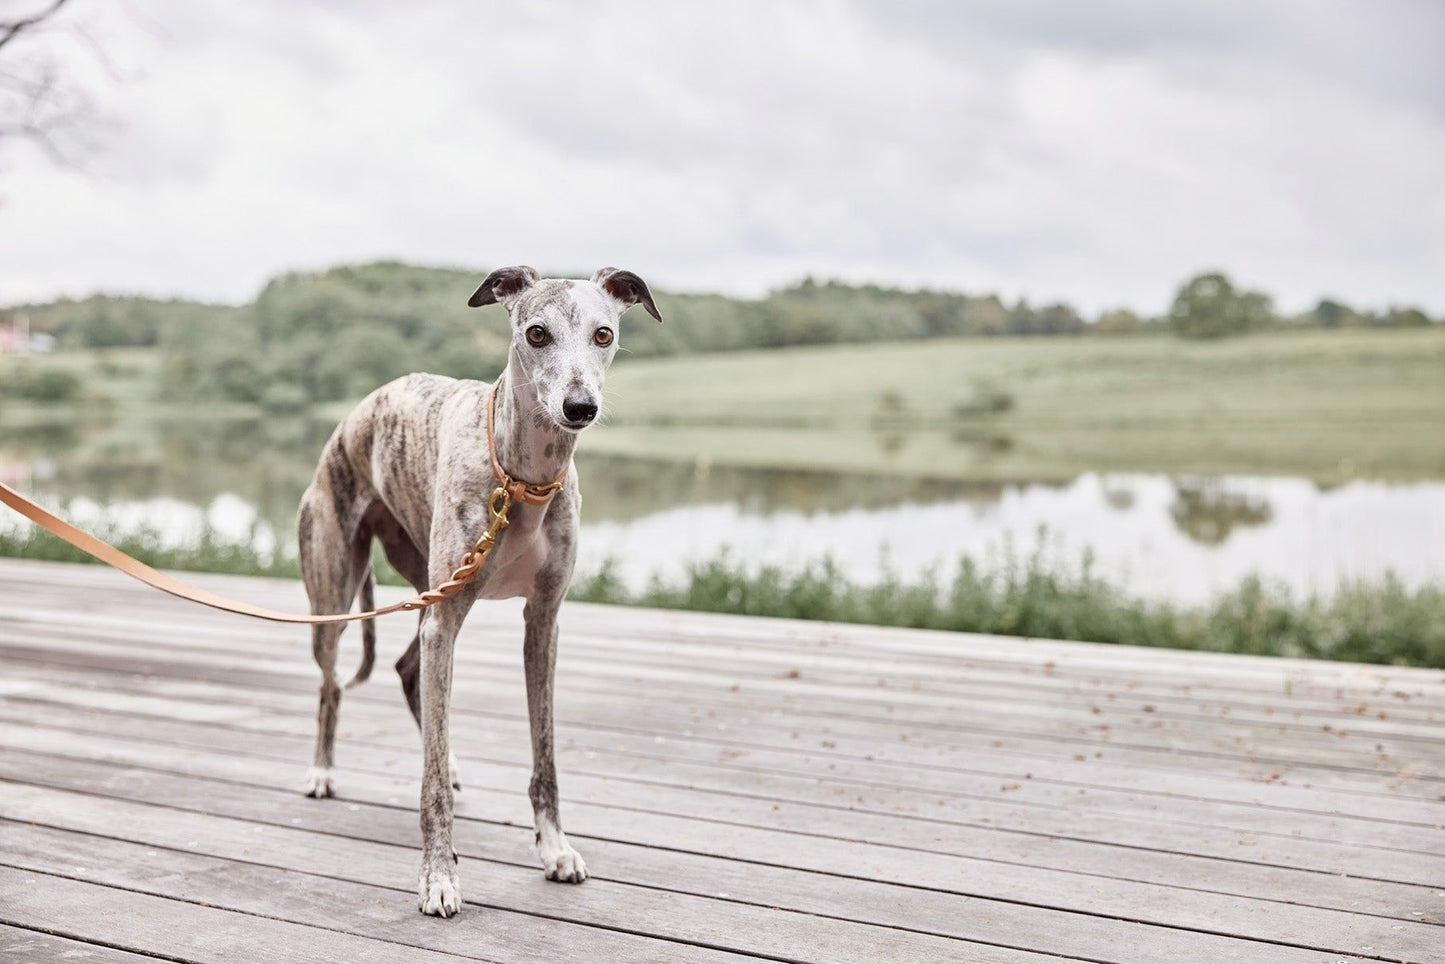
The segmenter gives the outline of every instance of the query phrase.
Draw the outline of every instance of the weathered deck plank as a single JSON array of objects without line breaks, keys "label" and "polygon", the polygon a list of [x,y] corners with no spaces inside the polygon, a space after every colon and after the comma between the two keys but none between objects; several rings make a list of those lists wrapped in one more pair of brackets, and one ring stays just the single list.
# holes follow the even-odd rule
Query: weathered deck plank
[{"label": "weathered deck plank", "polygon": [[[995,815],[969,820],[968,811],[949,812],[947,795],[870,790],[874,805],[832,782],[770,774],[728,780],[732,770],[703,768],[697,778],[679,782],[678,763],[669,760],[660,778],[594,771],[599,752],[563,752],[560,759],[577,764],[568,771],[568,798],[592,804],[682,815],[695,812],[702,801],[709,819],[739,825],[794,829],[830,837],[853,838],[1019,862],[1043,862],[1068,869],[1071,856],[1092,875],[1136,877],[1151,870],[1164,880],[1190,875],[1189,866],[1206,872],[1218,886],[1231,881],[1245,894],[1252,885],[1248,867],[1270,867],[1269,896],[1306,902],[1315,879],[1299,877],[1293,894],[1287,890],[1285,868],[1429,886],[1445,872],[1445,857],[1408,848],[1438,846],[1439,833],[1431,828],[1400,827],[1387,844],[1340,844],[1325,838],[1197,826],[1165,819],[1121,819],[1076,808],[973,808],[974,813]],[[78,729],[215,752],[228,746],[235,736],[220,725],[198,725],[153,718],[107,716],[102,723],[59,705],[30,705],[19,728],[0,720],[0,734],[13,746],[64,747],[82,744]],[[500,763],[501,742],[487,748],[488,760],[469,754],[468,740],[458,750],[468,787],[478,793],[523,794],[529,772],[525,758]],[[273,760],[304,753],[310,737],[269,728],[254,731]],[[416,751],[402,740],[358,741],[353,731],[350,743],[385,750],[390,772],[413,772],[418,765]],[[69,731],[36,743],[35,725],[58,725]],[[887,812],[888,803],[912,801],[911,812]],[[828,822],[825,833],[810,829],[819,819]]]},{"label": "weathered deck plank", "polygon": [[[1201,713],[1197,696],[1184,705],[1159,699],[1137,703],[1127,684],[1096,695],[1062,691],[1028,692],[1001,698],[999,685],[984,693],[971,690],[941,691],[954,683],[935,670],[931,692],[909,678],[871,674],[856,675],[838,684],[825,684],[796,668],[749,676],[744,657],[714,663],[700,656],[693,667],[681,668],[594,650],[623,643],[578,630],[568,636],[575,690],[606,695],[641,684],[653,686],[660,701],[711,701],[721,680],[728,679],[744,694],[732,703],[783,704],[791,714],[875,724],[884,714],[891,721],[965,734],[1020,741],[1072,742],[1086,751],[1107,743],[1115,750],[1195,755],[1204,760],[1245,760],[1238,741],[1249,739],[1258,759],[1334,772],[1404,772],[1445,782],[1440,762],[1428,750],[1445,738],[1438,711],[1417,705],[1431,702],[1431,692],[1417,683],[1409,690],[1394,688],[1352,701],[1337,697],[1335,713],[1305,715],[1293,708],[1291,690],[1299,681],[1285,681],[1266,705],[1245,713],[1225,707]],[[165,620],[94,616],[90,633],[73,624],[60,630],[22,623],[26,636],[52,646],[64,639],[79,658],[117,651],[117,643],[130,643],[129,653],[139,659],[164,657],[170,663],[296,675],[306,672],[294,662],[294,635],[233,636],[222,623],[172,621],[176,636],[158,639],[155,631]],[[461,665],[474,665],[503,680],[515,672],[514,640],[498,641],[480,634],[480,644],[461,654]],[[20,611],[5,607],[0,597],[0,616],[20,620]],[[974,711],[969,719],[956,720],[956,709],[965,703]],[[236,643],[220,654],[214,650],[217,636]],[[1100,724],[1101,703],[1110,703],[1111,723]],[[962,665],[951,672],[962,679],[969,670]]]},{"label": "weathered deck plank", "polygon": [[145,964],[155,959],[91,942],[78,941],[44,932],[0,924],[0,961],[25,963],[43,961],[65,961],[80,964]]},{"label": "weathered deck plank", "polygon": [[[580,799],[607,801],[622,795],[642,796],[653,809],[677,788],[723,798],[718,802],[740,818],[771,801],[789,806],[766,815],[799,813],[804,821],[817,808],[852,811],[894,821],[897,835],[910,834],[909,819],[1005,833],[1022,822],[1031,836],[1095,840],[1123,846],[1270,863],[1277,866],[1398,880],[1415,853],[1440,857],[1445,835],[1432,828],[1354,820],[1346,822],[1312,814],[1251,808],[1248,815],[1271,818],[1243,828],[1238,823],[1182,822],[1141,800],[1129,815],[1097,810],[1097,805],[1077,795],[1073,799],[1090,805],[1087,810],[1063,797],[1061,805],[991,801],[983,791],[970,798],[837,778],[823,779],[797,775],[780,766],[760,774],[729,761],[724,765],[692,761],[655,744],[641,746],[637,754],[614,754],[606,747],[579,749],[565,740],[558,757],[567,765],[569,793]],[[522,726],[489,728],[484,758],[472,755],[469,741],[459,741],[468,785],[515,792],[525,788],[529,764]],[[205,720],[209,707],[176,698],[167,703],[148,696],[137,703],[122,698],[123,714],[107,716],[103,727],[110,734],[128,733],[187,746],[214,746],[205,733],[151,714],[157,706]],[[93,689],[66,691],[26,689],[23,723],[86,729],[98,725],[88,714],[98,705],[115,710],[117,693]],[[275,714],[231,726],[264,735],[274,750],[303,753],[308,735],[301,733],[297,717]],[[415,757],[414,738],[395,732],[394,717],[389,728],[382,719],[347,729],[350,743]],[[1442,864],[1438,860],[1422,862],[1420,883],[1435,881]],[[995,781],[986,787],[1004,798],[1014,796]],[[1211,807],[1200,805],[1199,816],[1209,819]],[[1180,839],[1181,827],[1191,828],[1188,838]]]},{"label": "weathered deck plank", "polygon": [[[1445,673],[581,606],[564,610],[557,707],[565,822],[598,876],[582,889],[548,885],[531,865],[525,788],[529,770],[515,605],[479,608],[459,645],[453,734],[467,787],[458,799],[458,839],[468,911],[458,921],[428,921],[413,911],[418,741],[389,673],[345,696],[341,709],[339,800],[306,801],[294,789],[309,755],[316,683],[303,629],[244,621],[171,601],[104,569],[0,561],[0,960],[9,945],[94,953],[97,960],[216,960],[285,958],[553,960],[583,953],[593,960],[976,961],[1008,964],[1074,959],[1129,964],[1186,960],[1445,962]],[[304,608],[295,583],[196,576],[207,587],[277,607]],[[381,667],[408,641],[411,620],[382,623]]]}]

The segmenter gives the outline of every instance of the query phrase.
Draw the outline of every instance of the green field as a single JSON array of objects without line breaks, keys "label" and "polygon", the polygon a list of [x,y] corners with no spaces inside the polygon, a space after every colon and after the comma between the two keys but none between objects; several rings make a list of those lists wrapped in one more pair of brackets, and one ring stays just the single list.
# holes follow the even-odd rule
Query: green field
[{"label": "green field", "polygon": [[1044,339],[967,339],[775,350],[623,361],[608,378],[609,425],[588,438],[588,447],[615,452],[757,465],[834,468],[997,479],[1063,479],[1085,471],[1148,471],[1301,475],[1327,482],[1360,476],[1399,479],[1445,477],[1445,327],[1420,330],[1276,333],[1216,342],[1187,342],[1165,337]]},{"label": "green field", "polygon": [[14,366],[26,366],[41,371],[60,371],[76,376],[81,383],[76,401],[59,404],[47,404],[0,394],[0,427],[16,427],[52,423],[102,420],[119,423],[145,422],[157,419],[232,417],[256,414],[257,408],[224,400],[188,399],[181,403],[168,398],[159,385],[164,356],[159,348],[145,347],[71,350],[19,359],[0,357],[0,378]]},{"label": "green field", "polygon": [[[586,439],[587,450],[691,462],[905,474],[986,480],[1067,479],[1087,471],[1295,475],[1330,483],[1361,477],[1403,480],[1445,477],[1445,326],[1425,329],[1282,332],[1209,342],[1150,337],[952,339],[686,355],[644,359],[621,357],[608,379],[606,424]],[[30,359],[28,364],[71,370],[83,379],[82,402],[50,406],[12,399],[0,400],[0,425],[12,428],[45,421],[101,420],[118,425],[259,414],[256,408],[233,402],[171,402],[155,387],[162,358],[154,348],[68,353]],[[338,419],[353,403],[341,401],[312,412]]]}]

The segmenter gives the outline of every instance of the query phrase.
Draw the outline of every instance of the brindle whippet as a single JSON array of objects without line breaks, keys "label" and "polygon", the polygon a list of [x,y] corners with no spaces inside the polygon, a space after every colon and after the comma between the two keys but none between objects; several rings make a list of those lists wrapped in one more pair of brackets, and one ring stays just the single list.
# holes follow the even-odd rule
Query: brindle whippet
[{"label": "brindle whippet", "polygon": [[[509,523],[473,583],[423,612],[416,635],[396,665],[409,706],[421,729],[424,758],[420,807],[423,848],[418,891],[421,912],[446,917],[461,909],[453,841],[453,791],[460,788],[449,744],[448,716],[455,638],[475,599],[526,598],[523,652],[534,767],[530,787],[539,857],[548,879],[579,883],[589,876],[585,863],[564,835],[559,819],[553,740],[553,685],[558,609],[574,569],[580,502],[575,472],[568,471],[579,433],[598,415],[604,375],[618,348],[618,318],[629,307],[640,302],[655,319],[662,319],[645,282],[632,272],[605,267],[588,281],[541,279],[533,268],[520,266],[493,271],[468,302],[473,308],[500,302],[509,312],[512,330],[508,364],[495,383],[495,453],[505,474],[538,485],[562,477],[562,488],[544,505],[512,504]],[[343,612],[359,594],[364,609],[372,609],[371,542],[378,539],[395,569],[420,592],[445,581],[488,524],[488,496],[499,483],[490,467],[486,426],[487,383],[416,373],[392,382],[370,394],[342,421],[324,448],[314,479],[301,499],[298,523],[300,561],[313,613]],[[313,653],[322,673],[315,755],[305,792],[312,797],[331,797],[334,737],[341,691],[335,671],[340,624],[313,627]],[[374,659],[374,628],[365,622],[363,663],[348,687],[367,679]]]}]

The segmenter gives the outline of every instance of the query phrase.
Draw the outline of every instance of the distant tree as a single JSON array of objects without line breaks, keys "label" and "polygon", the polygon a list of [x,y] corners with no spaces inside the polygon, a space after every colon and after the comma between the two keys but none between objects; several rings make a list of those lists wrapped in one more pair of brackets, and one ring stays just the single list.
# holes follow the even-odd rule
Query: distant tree
[{"label": "distant tree", "polygon": [[1007,329],[1010,314],[996,295],[990,296],[969,298],[963,310],[963,322],[966,333],[980,335],[1002,335]]},{"label": "distant tree", "polygon": [[1198,275],[1187,282],[1179,289],[1169,315],[1171,326],[1179,336],[1189,338],[1215,338],[1241,334],[1270,324],[1274,319],[1271,298],[1264,293],[1237,290],[1224,274],[1213,272]]},{"label": "distant tree", "polygon": [[969,299],[965,296],[953,293],[934,291],[921,291],[912,296],[914,307],[924,324],[925,333],[931,336],[954,336],[968,334],[965,319],[965,311]]},{"label": "distant tree", "polygon": [[1061,303],[1050,304],[1036,309],[1029,305],[1026,300],[1021,299],[1008,312],[1006,329],[1009,334],[1022,335],[1052,335],[1080,333],[1084,327],[1082,319],[1071,306]]},{"label": "distant tree", "polygon": [[1380,325],[1390,327],[1418,327],[1427,326],[1432,323],[1428,315],[1418,308],[1405,306],[1391,306],[1379,320]]},{"label": "distant tree", "polygon": [[160,343],[164,332],[193,326],[210,317],[234,315],[238,309],[217,305],[209,305],[175,299],[163,300],[126,296],[94,295],[81,300],[64,299],[42,304],[16,305],[14,311],[28,314],[33,330],[54,336],[66,349],[150,346]]},{"label": "distant tree", "polygon": [[1021,297],[1007,313],[1005,332],[1009,334],[1035,334],[1036,323],[1036,314],[1025,298]]},{"label": "distant tree", "polygon": [[1038,310],[1035,315],[1035,333],[1048,335],[1077,334],[1083,331],[1085,324],[1080,316],[1072,306],[1062,303],[1055,303]]},{"label": "distant tree", "polygon": [[1359,316],[1351,307],[1329,299],[1321,299],[1318,303],[1308,314],[1308,319],[1319,326],[1325,328],[1333,328],[1344,327],[1358,322]]},{"label": "distant tree", "polygon": [[1117,308],[1103,312],[1098,319],[1094,327],[1095,331],[1101,334],[1133,334],[1138,332],[1142,325],[1141,318],[1134,312],[1126,308]]}]

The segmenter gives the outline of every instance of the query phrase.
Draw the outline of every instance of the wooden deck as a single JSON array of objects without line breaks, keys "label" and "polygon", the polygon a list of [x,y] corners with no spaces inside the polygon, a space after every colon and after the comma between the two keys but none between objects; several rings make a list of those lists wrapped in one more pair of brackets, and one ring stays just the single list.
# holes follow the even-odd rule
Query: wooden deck
[{"label": "wooden deck", "polygon": [[[170,599],[105,569],[0,561],[0,960],[169,961],[720,961],[1209,962],[1445,961],[1445,673],[572,605],[563,612],[558,705],[564,824],[595,875],[581,888],[545,882],[532,854],[518,605],[479,606],[459,645],[453,736],[466,788],[456,803],[464,911],[450,922],[416,912],[418,739],[389,666],[411,636],[409,616],[383,621],[378,673],[342,700],[337,800],[312,801],[299,794],[312,746],[316,680],[305,629],[242,620]],[[202,585],[276,607],[302,606],[297,584],[198,576]],[[354,630],[342,642],[348,673],[357,651]]]}]

